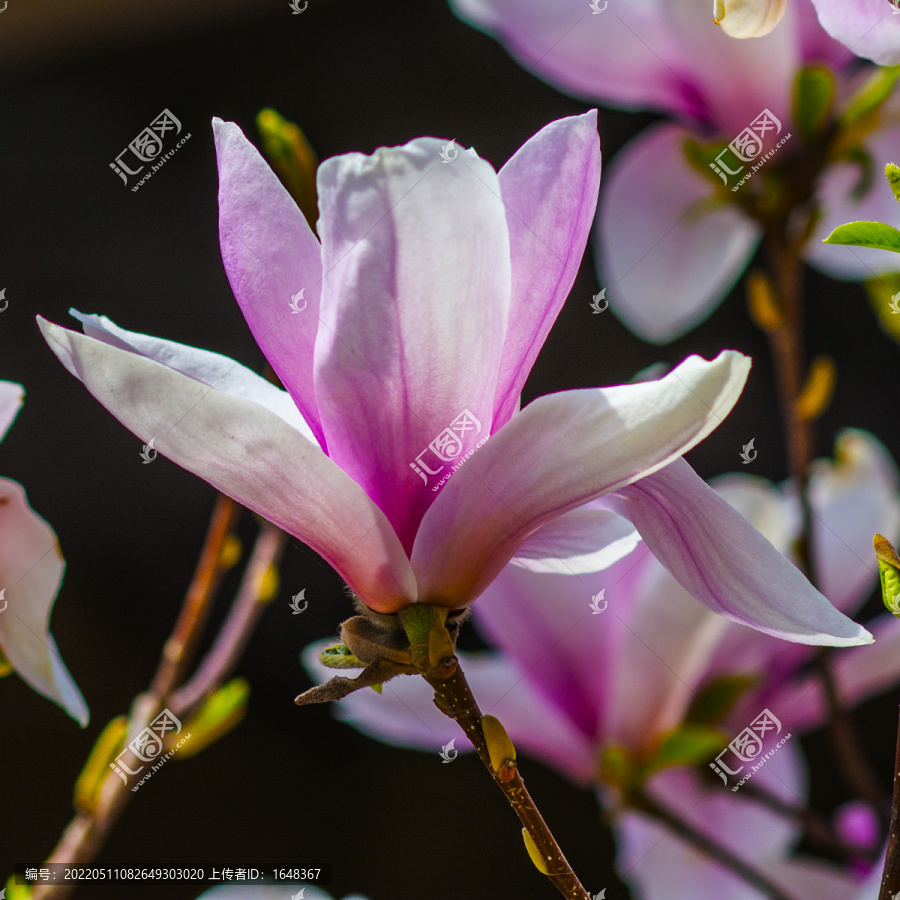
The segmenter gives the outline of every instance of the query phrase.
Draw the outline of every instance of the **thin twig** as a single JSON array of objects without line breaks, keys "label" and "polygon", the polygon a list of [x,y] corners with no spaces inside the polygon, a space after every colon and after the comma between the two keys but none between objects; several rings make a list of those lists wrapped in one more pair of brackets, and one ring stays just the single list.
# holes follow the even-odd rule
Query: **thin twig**
[{"label": "thin twig", "polygon": [[[231,611],[211,650],[200,669],[179,695],[171,692],[174,684],[162,695],[144,694],[135,701],[129,725],[129,736],[139,733],[164,707],[177,716],[190,715],[207,696],[220,687],[239,657],[265,603],[259,596],[264,584],[263,574],[276,564],[286,543],[286,537],[274,526],[266,524],[259,535]],[[86,864],[94,858],[133,794],[120,777],[111,771],[104,780],[92,809],[80,811],[65,829],[60,841],[48,857],[48,861],[76,866]],[[55,884],[35,886],[33,900],[63,900],[73,891],[74,885]],[[208,559],[209,542],[223,541],[229,532],[211,527],[198,569],[198,574]],[[196,599],[189,590],[176,630],[183,624],[185,611]],[[170,673],[178,669],[179,661],[174,667],[165,654],[159,669]],[[180,639],[184,647],[193,646],[197,638],[186,630]],[[206,615],[202,613],[189,618],[196,629]],[[153,683],[166,686],[158,671]],[[206,584],[211,588],[217,579],[208,577]]]},{"label": "thin twig", "polygon": [[482,761],[504,794],[537,847],[548,877],[564,897],[574,900],[592,900],[578,879],[562,852],[526,788],[518,768],[509,780],[503,782],[493,770],[482,726],[482,715],[460,667],[457,665],[453,675],[445,679],[434,676],[424,676],[435,692],[435,703],[442,712],[456,720],[472,743]]},{"label": "thin twig", "polygon": [[722,866],[731,871],[772,900],[795,900],[767,877],[727,849],[717,844],[701,832],[677,817],[670,811],[644,794],[641,799],[641,807],[655,818],[667,825],[671,831]]}]

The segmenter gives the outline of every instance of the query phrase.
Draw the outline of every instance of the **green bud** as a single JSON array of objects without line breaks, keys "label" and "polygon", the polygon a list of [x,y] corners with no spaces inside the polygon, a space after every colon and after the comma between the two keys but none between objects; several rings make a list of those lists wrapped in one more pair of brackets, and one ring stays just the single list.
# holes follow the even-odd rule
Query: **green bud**
[{"label": "green bud", "polygon": [[883,601],[886,608],[896,616],[900,618],[900,559],[895,549],[886,538],[877,533],[872,540],[878,561]]},{"label": "green bud", "polygon": [[814,65],[799,70],[795,78],[793,96],[793,107],[794,117],[801,139],[807,143],[813,143],[823,136],[827,126],[835,93],[835,78],[826,66]]},{"label": "green bud", "polygon": [[249,699],[250,691],[249,683],[245,679],[235,678],[210,695],[193,718],[185,724],[184,729],[192,738],[179,749],[176,759],[184,759],[197,754],[236,727],[244,717]]},{"label": "green bud", "polygon": [[0,648],[0,677],[8,676],[10,674],[14,671],[12,665],[6,657]]},{"label": "green bud", "polygon": [[96,804],[103,784],[109,772],[109,766],[124,747],[128,732],[128,717],[120,716],[110,721],[99,736],[75,785],[73,803],[78,812],[90,812]]},{"label": "green bud", "polygon": [[737,676],[725,676],[708,681],[692,702],[685,717],[685,723],[696,725],[715,725],[729,714],[745,691],[753,685],[756,679],[752,676],[741,675]]},{"label": "green bud", "polygon": [[322,664],[330,668],[342,669],[357,668],[364,668],[365,664],[355,656],[345,644],[341,643],[323,649],[318,656]]},{"label": "green bud", "polygon": [[537,869],[543,874],[548,875],[549,871],[533,838],[526,828],[522,829],[524,843],[531,860]]},{"label": "green bud", "polygon": [[895,198],[900,202],[900,168],[891,162],[885,165],[885,174]]},{"label": "green bud", "polygon": [[493,771],[498,774],[501,781],[509,781],[513,779],[515,772],[516,750],[503,725],[496,717],[488,715],[482,718],[482,728],[489,754]]}]

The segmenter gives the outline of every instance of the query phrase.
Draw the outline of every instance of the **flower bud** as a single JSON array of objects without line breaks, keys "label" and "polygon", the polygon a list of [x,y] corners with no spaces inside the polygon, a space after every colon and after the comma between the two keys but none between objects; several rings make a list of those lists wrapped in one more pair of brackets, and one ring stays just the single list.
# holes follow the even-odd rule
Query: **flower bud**
[{"label": "flower bud", "polygon": [[784,14],[788,0],[714,0],[714,21],[722,27],[723,31],[731,37],[740,38],[760,37],[772,31]]}]

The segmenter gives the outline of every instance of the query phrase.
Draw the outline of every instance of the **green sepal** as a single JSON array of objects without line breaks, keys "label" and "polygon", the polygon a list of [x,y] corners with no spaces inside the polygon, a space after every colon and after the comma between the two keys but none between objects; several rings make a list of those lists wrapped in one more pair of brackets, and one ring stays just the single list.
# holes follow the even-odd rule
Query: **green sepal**
[{"label": "green sepal", "polygon": [[891,162],[885,165],[885,175],[887,179],[895,198],[900,202],[900,168]]},{"label": "green sepal", "polygon": [[327,647],[320,652],[319,657],[322,664],[330,668],[340,669],[359,668],[364,668],[365,664],[356,657],[345,644],[341,643]]},{"label": "green sepal", "polygon": [[125,746],[128,734],[129,722],[127,716],[119,716],[109,722],[98,737],[75,784],[73,802],[75,809],[80,812],[90,812],[95,806],[106,778],[109,774],[109,766]]},{"label": "green sepal", "polygon": [[900,230],[884,223],[865,221],[855,221],[837,227],[823,242],[829,244],[856,246],[887,250],[900,253]]},{"label": "green sepal", "polygon": [[14,671],[13,667],[1,649],[0,650],[0,677],[8,676]]},{"label": "green sepal", "polygon": [[851,126],[866,116],[878,110],[890,96],[900,75],[900,66],[880,67],[852,96],[844,107],[840,115],[839,122],[842,127]]},{"label": "green sepal", "polygon": [[900,273],[888,273],[868,279],[864,283],[871,305],[877,315],[881,328],[894,340],[900,342],[900,314],[893,311],[900,307]]},{"label": "green sepal", "polygon": [[311,228],[315,228],[318,212],[316,181],[317,157],[301,129],[295,124],[286,119],[273,109],[263,109],[257,116],[257,127],[261,137],[264,152],[284,185],[307,220]]},{"label": "green sepal", "polygon": [[598,768],[598,776],[599,780],[618,789],[623,797],[627,797],[635,780],[635,776],[638,766],[631,751],[622,746],[613,744],[607,747],[600,753]]},{"label": "green sepal", "polygon": [[651,775],[663,769],[678,766],[694,766],[704,764],[720,750],[727,741],[727,737],[719,730],[710,726],[685,723],[665,734],[653,758],[643,766],[639,774],[642,782]]},{"label": "green sepal", "polygon": [[[682,145],[685,158],[691,168],[692,168],[717,187],[724,190],[726,186],[711,167],[722,152],[728,145],[723,142],[718,142],[703,144],[692,139],[685,139]],[[737,159],[732,153],[732,158],[729,162],[729,167],[734,169]]]},{"label": "green sepal", "polygon": [[814,143],[823,136],[827,127],[835,94],[835,83],[834,76],[827,67],[820,65],[812,65],[798,71],[794,81],[793,98],[793,114],[801,139],[807,143]]},{"label": "green sepal", "polygon": [[180,747],[175,759],[186,759],[199,753],[235,728],[242,720],[246,712],[250,694],[250,685],[244,678],[234,678],[208,697],[194,717],[184,724],[184,730],[192,738]]},{"label": "green sepal", "polygon": [[872,540],[878,561],[883,603],[888,610],[900,619],[900,558],[894,548],[887,539],[877,533]]},{"label": "green sepal", "polygon": [[705,726],[715,725],[728,715],[745,691],[755,683],[756,679],[752,676],[723,676],[708,682],[694,699],[689,708],[685,717],[685,724]]}]

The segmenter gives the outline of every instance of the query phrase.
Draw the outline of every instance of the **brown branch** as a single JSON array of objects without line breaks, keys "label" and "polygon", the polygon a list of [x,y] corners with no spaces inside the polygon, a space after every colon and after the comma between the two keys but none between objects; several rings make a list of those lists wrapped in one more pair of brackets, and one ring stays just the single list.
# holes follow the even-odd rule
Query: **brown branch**
[{"label": "brown branch", "polygon": [[435,704],[444,714],[456,720],[474,746],[483,762],[533,840],[540,854],[548,877],[564,897],[574,900],[592,900],[578,879],[562,852],[526,788],[518,768],[506,773],[512,777],[503,781],[493,769],[482,727],[482,715],[459,665],[448,679],[432,675],[423,675],[435,692]]},{"label": "brown branch", "polygon": [[[278,561],[286,543],[286,536],[272,525],[265,524],[258,538],[231,611],[210,652],[197,673],[178,693],[171,693],[175,683],[167,684],[181,669],[184,653],[164,653],[153,685],[166,688],[163,694],[148,693],[138,697],[134,704],[129,724],[129,737],[138,733],[165,707],[177,716],[190,715],[203,700],[224,682],[238,659],[265,603],[260,597],[264,575]],[[88,863],[95,857],[132,796],[130,788],[112,770],[105,778],[91,809],[79,811],[67,827],[57,845],[48,857],[48,861],[76,866]],[[208,564],[213,557],[210,544],[223,542],[228,533],[214,521],[202,553],[196,575],[173,633],[179,647],[188,648],[195,646],[197,637],[193,629],[199,629],[206,616],[197,601],[200,581],[207,586],[206,604],[218,578]],[[70,895],[76,885],[55,884],[35,886],[32,900],[62,900]]]},{"label": "brown branch", "polygon": [[898,725],[898,736],[895,760],[895,769],[892,807],[888,842],[882,879],[879,895],[879,900],[894,900],[895,894],[900,891],[900,725]]}]

